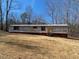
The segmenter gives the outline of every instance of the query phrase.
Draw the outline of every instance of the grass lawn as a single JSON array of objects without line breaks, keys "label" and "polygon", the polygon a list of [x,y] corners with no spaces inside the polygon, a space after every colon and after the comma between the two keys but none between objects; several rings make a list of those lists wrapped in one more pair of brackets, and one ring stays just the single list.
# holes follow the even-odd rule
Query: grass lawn
[{"label": "grass lawn", "polygon": [[65,38],[57,37],[51,37],[39,35],[22,34],[16,34],[10,33],[0,32],[0,59],[79,59],[79,42],[78,40],[74,40]]}]

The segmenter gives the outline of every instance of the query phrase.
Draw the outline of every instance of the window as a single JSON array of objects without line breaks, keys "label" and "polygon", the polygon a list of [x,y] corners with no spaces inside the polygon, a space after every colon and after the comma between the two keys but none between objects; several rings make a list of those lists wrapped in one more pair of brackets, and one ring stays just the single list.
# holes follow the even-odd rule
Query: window
[{"label": "window", "polygon": [[14,30],[19,30],[19,26],[14,26]]},{"label": "window", "polygon": [[33,28],[36,29],[38,27],[34,26]]},{"label": "window", "polygon": [[67,29],[64,29],[63,32],[67,32]]},{"label": "window", "polygon": [[45,31],[45,27],[44,26],[40,28],[42,29],[40,30]]}]

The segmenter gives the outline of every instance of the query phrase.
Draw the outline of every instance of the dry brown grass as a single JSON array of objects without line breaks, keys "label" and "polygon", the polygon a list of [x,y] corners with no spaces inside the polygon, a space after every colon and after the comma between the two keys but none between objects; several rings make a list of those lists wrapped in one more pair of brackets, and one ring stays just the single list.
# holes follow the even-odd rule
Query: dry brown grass
[{"label": "dry brown grass", "polygon": [[1,35],[0,36],[0,59],[79,59],[79,41],[77,40],[73,40],[64,38],[56,37],[50,37],[38,35],[21,34],[10,34],[6,33]]}]

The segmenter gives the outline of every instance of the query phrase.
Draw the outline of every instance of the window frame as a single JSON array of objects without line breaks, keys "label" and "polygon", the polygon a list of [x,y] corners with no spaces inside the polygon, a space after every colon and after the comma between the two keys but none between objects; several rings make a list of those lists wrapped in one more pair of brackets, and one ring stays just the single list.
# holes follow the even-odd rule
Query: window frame
[{"label": "window frame", "polygon": [[19,26],[13,26],[13,30],[19,30]]},{"label": "window frame", "polygon": [[37,26],[33,26],[33,29],[37,29]]},{"label": "window frame", "polygon": [[41,26],[41,31],[45,31],[46,29],[46,27],[45,26]]}]

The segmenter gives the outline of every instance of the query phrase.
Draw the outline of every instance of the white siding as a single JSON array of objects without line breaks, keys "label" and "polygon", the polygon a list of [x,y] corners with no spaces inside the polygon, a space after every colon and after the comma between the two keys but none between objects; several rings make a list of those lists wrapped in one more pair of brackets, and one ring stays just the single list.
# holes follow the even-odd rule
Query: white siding
[{"label": "white siding", "polygon": [[56,33],[68,33],[68,27],[53,27],[53,32]]},{"label": "white siding", "polygon": [[[48,31],[42,31],[41,32],[41,27],[39,25],[37,28],[33,28],[33,26],[19,26],[19,30],[14,30],[14,27],[12,26],[9,27],[9,32],[34,32],[43,33],[44,32],[44,33]],[[52,32],[50,33],[68,33],[68,27],[66,26],[57,26],[59,27],[55,26],[57,27],[53,26],[55,27],[52,26]]]},{"label": "white siding", "polygon": [[14,30],[14,27],[9,27],[9,32],[41,32],[39,33],[44,32],[46,31],[41,31],[41,27],[33,28],[32,26],[28,27],[30,26],[23,26],[21,27],[20,25],[19,30]]},{"label": "white siding", "polygon": [[9,28],[9,32],[13,32],[13,27],[11,25]]}]

